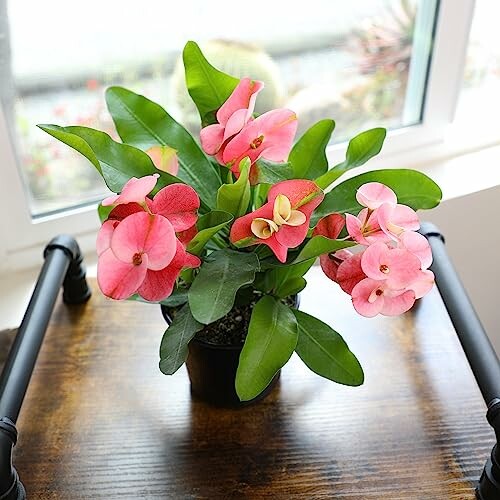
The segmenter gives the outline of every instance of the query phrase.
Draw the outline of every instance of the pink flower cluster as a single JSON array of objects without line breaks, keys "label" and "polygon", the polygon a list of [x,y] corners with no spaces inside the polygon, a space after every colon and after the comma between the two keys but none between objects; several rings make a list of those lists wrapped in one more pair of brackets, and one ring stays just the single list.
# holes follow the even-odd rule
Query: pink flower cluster
[{"label": "pink flower cluster", "polygon": [[97,242],[98,265],[97,272],[98,284],[104,295],[114,299],[125,299],[137,293],[146,300],[159,301],[169,296],[182,269],[199,267],[201,263],[200,259],[186,251],[183,236],[188,234],[192,237],[196,230],[197,213],[200,203],[199,197],[192,187],[180,183],[169,185],[160,190],[152,199],[147,197],[156,185],[159,174],[139,178],[130,178],[119,195],[113,195],[102,202],[103,206],[115,205],[98,233]]},{"label": "pink flower cluster", "polygon": [[254,120],[252,116],[257,95],[262,90],[264,83],[246,78],[242,78],[226,102],[218,109],[216,116],[218,122],[202,129],[200,133],[201,146],[208,155],[213,155],[220,164],[228,167],[239,176],[239,162],[247,156],[252,164],[260,158],[280,162],[285,161],[292,146],[293,139],[297,129],[297,116],[293,111],[286,109],[276,109],[265,113]]},{"label": "pink flower cluster", "polygon": [[[346,214],[345,225],[350,239],[365,247],[360,253],[354,253],[345,249],[332,254],[324,255],[320,258],[322,269],[329,278],[338,283],[345,292],[351,295],[353,304],[358,313],[366,317],[372,317],[380,313],[389,316],[398,315],[409,310],[416,300],[430,291],[434,282],[434,275],[428,268],[432,262],[431,249],[425,237],[415,231],[420,227],[418,216],[410,207],[398,203],[395,193],[385,185],[374,182],[365,184],[358,189],[356,199],[364,207],[357,216]],[[332,214],[320,220],[314,231],[314,235],[321,235],[333,239],[337,238],[344,226],[344,218],[339,214]]]}]

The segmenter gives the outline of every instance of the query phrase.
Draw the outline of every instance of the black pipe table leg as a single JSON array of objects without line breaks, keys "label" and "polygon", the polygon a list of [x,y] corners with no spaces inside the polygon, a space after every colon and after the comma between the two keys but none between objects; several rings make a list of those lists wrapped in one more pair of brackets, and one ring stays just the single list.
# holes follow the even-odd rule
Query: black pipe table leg
[{"label": "black pipe table leg", "polygon": [[500,500],[500,364],[497,356],[447,253],[443,236],[437,227],[428,223],[423,223],[420,232],[428,239],[433,255],[433,262],[431,269],[435,275],[435,281],[449,315],[487,406],[487,419],[495,432],[496,443],[484,468],[476,489],[476,497],[480,500]]},{"label": "black pipe table leg", "polygon": [[63,286],[63,299],[65,303],[72,304],[82,303],[89,299],[91,293],[87,283],[81,253],[77,243],[71,236],[61,235],[51,240],[44,251],[45,261],[40,272],[35,288],[0,377],[0,500],[20,500],[26,498],[25,490],[12,463],[12,450],[17,440],[17,430],[15,425],[36,361],[61,285]]}]

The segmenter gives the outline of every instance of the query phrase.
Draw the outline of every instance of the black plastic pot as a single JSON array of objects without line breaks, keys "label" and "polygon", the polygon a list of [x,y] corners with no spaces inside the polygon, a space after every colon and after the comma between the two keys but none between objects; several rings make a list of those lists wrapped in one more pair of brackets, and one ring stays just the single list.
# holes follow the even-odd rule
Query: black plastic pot
[{"label": "black plastic pot", "polygon": [[[241,351],[243,346],[211,344],[195,337],[189,344],[189,351],[186,363],[191,385],[191,393],[194,397],[216,406],[237,408],[252,404],[265,398],[277,385],[280,375],[280,370],[275,376],[266,389],[254,399],[242,402],[237,395],[235,388],[235,379]],[[166,321],[169,325],[172,321],[168,308],[162,305],[161,310]],[[298,306],[298,297],[295,297],[296,306]]]}]

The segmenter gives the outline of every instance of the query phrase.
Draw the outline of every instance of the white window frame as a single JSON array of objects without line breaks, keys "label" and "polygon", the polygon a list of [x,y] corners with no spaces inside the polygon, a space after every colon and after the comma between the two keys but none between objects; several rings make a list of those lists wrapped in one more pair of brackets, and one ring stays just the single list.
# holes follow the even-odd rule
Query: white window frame
[{"label": "white window frame", "polygon": [[[417,149],[419,153],[429,146],[436,146],[443,142],[445,131],[452,121],[461,84],[470,26],[474,8],[474,0],[440,0],[439,9],[423,114],[423,120],[420,124],[390,131],[384,149],[376,164],[389,160],[393,164],[399,162],[399,166],[407,165]],[[0,182],[0,228],[2,236],[0,240],[0,273],[38,266],[42,259],[41,252],[52,236],[68,232],[77,238],[84,253],[93,251],[99,222],[94,205],[33,219],[30,213],[28,201],[17,166],[13,140],[9,132],[4,109],[0,108],[0,164],[2,171]],[[331,164],[341,161],[345,150],[345,143],[328,147],[328,154]]]}]

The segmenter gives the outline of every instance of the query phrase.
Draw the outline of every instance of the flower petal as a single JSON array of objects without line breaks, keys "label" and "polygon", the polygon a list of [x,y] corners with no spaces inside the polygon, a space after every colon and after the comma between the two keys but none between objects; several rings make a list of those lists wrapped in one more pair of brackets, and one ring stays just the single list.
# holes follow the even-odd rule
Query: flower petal
[{"label": "flower petal", "polygon": [[201,129],[200,134],[200,140],[202,148],[207,155],[214,155],[219,152],[221,148],[223,143],[224,133],[224,127],[219,124],[213,124],[208,126]]},{"label": "flower petal", "polygon": [[261,91],[264,86],[262,82],[249,79],[251,78],[242,78],[229,97],[219,109],[216,116],[218,121],[221,125],[226,126],[229,119],[236,111],[243,109],[245,110],[247,114],[246,122],[252,114],[254,109],[257,94]]},{"label": "flower petal", "polygon": [[125,184],[121,193],[117,196],[115,195],[107,198],[102,201],[102,206],[107,206],[115,204],[124,204],[134,202],[141,204],[145,202],[146,196],[152,191],[156,184],[159,174],[154,174],[138,178],[133,177]]},{"label": "flower petal", "polygon": [[[140,205],[141,204],[134,202],[124,204],[120,204],[113,208],[108,216],[108,220],[113,220],[120,221],[133,214],[139,212],[145,212],[144,206]],[[147,202],[150,201],[149,198],[146,198]]]},{"label": "flower petal", "polygon": [[377,219],[382,230],[385,233],[396,241],[402,234],[406,230],[414,231],[419,229],[420,225],[418,216],[414,210],[407,206],[399,204],[395,206],[385,203],[377,209]]},{"label": "flower petal", "polygon": [[274,201],[273,210],[273,219],[277,224],[281,225],[285,223],[285,222],[290,216],[292,210],[291,207],[291,203],[289,199],[283,194],[278,194]]},{"label": "flower petal", "polygon": [[415,301],[415,294],[412,289],[406,291],[400,292],[384,293],[384,301],[383,306],[380,311],[382,315],[389,316],[396,316],[408,311],[413,305]]},{"label": "flower petal", "polygon": [[236,165],[246,156],[248,156],[252,164],[262,155],[262,153],[272,147],[272,154],[263,157],[271,160],[278,161],[284,160],[288,155],[291,148],[297,127],[297,117],[294,112],[286,109],[276,109],[263,114],[254,120],[248,123],[234,138],[229,141],[224,150],[223,157],[223,162],[231,166]]},{"label": "flower petal", "polygon": [[365,238],[362,231],[363,225],[362,221],[357,217],[351,214],[346,213],[346,228],[350,237],[359,244],[368,246],[369,242]]},{"label": "flower petal", "polygon": [[103,224],[99,230],[97,237],[96,243],[96,247],[97,255],[99,256],[105,251],[109,249],[111,244],[111,238],[114,231],[119,222],[114,220],[106,220]]},{"label": "flower petal", "polygon": [[186,252],[181,242],[177,239],[176,252],[174,257],[168,266],[160,270],[155,270],[148,269],[146,276],[142,284],[137,292],[146,300],[151,301],[160,301],[171,295],[177,279],[182,269],[186,267],[198,267],[201,263],[199,258]]},{"label": "flower petal", "polygon": [[224,142],[231,138],[241,131],[245,125],[247,121],[247,109],[239,109],[231,115],[226,124],[223,136],[223,142]]},{"label": "flower petal", "polygon": [[357,254],[353,254],[352,257],[345,259],[339,266],[337,271],[336,280],[340,286],[346,293],[351,294],[355,286],[362,280],[366,278],[366,276],[361,267],[361,261],[363,253],[359,253]]},{"label": "flower petal", "polygon": [[345,223],[344,218],[341,214],[334,213],[320,219],[313,231],[313,236],[321,235],[326,237],[330,239],[336,239],[339,235],[343,228]]},{"label": "flower petal", "polygon": [[177,155],[177,151],[175,149],[168,146],[160,145],[149,148],[146,152],[153,162],[155,166],[158,170],[169,173],[175,176],[178,173],[179,167]]},{"label": "flower petal", "polygon": [[422,269],[426,269],[432,264],[432,252],[428,241],[426,237],[419,233],[411,231],[406,231],[401,235],[399,243],[401,247],[406,249],[418,257],[421,262]]},{"label": "flower petal", "polygon": [[195,190],[190,186],[180,183],[175,183],[165,187],[158,192],[153,199],[152,210],[153,213],[161,215],[169,220],[176,232],[183,231],[189,228],[195,224],[197,220],[197,211],[200,205],[200,200]]},{"label": "flower petal", "polygon": [[420,298],[427,294],[432,288],[434,284],[434,274],[429,270],[425,270],[420,273],[416,281],[407,287],[414,292],[416,300]]},{"label": "flower petal", "polygon": [[352,299],[353,305],[357,312],[363,316],[368,317],[373,317],[380,313],[384,305],[384,295],[377,296],[374,301],[370,299],[374,296],[374,291],[380,287],[380,282],[373,280],[369,278],[365,278],[355,285],[352,291]]},{"label": "flower petal", "polygon": [[298,226],[302,225],[307,222],[307,218],[306,216],[302,211],[298,210],[292,210],[289,217],[288,218],[285,223],[285,225],[292,226]]},{"label": "flower petal", "polygon": [[273,252],[277,258],[280,262],[285,263],[287,258],[287,247],[279,242],[276,237],[277,232],[269,238],[265,240],[259,240],[259,242],[268,246]]},{"label": "flower petal", "polygon": [[315,182],[309,180],[299,179],[293,179],[280,182],[271,187],[268,194],[268,201],[274,203],[277,196],[281,194],[287,197],[291,204],[291,209],[298,209],[298,208],[308,216],[320,204],[324,197],[324,193]]},{"label": "flower petal", "polygon": [[284,225],[280,227],[278,232],[275,235],[277,241],[288,248],[295,248],[303,242],[307,235],[309,229],[308,224],[304,223],[298,226]]},{"label": "flower petal", "polygon": [[339,266],[341,261],[334,258],[329,254],[324,254],[320,256],[320,265],[324,273],[327,277],[333,281],[337,281],[337,274]]},{"label": "flower petal", "polygon": [[116,257],[124,262],[132,263],[136,254],[142,255],[147,253],[148,259],[148,269],[158,270],[163,268],[171,261],[175,254],[176,250],[176,239],[174,230],[171,224],[167,219],[160,215],[152,215],[145,212],[139,212],[129,216],[120,223],[116,228],[112,236],[111,243],[111,247]]},{"label": "flower petal", "polygon": [[143,281],[146,276],[148,261],[145,255],[140,265],[136,265],[119,260],[114,254],[110,247],[99,256],[97,267],[97,280],[102,293],[106,296],[117,300],[126,299],[135,293]]},{"label": "flower petal", "polygon": [[370,182],[359,187],[356,193],[356,200],[363,206],[373,210],[385,203],[396,206],[397,200],[396,194],[388,187],[381,183],[375,182]]},{"label": "flower petal", "polygon": [[187,246],[198,232],[196,225],[195,223],[194,225],[187,229],[183,231],[177,233],[177,237],[185,247]]}]

